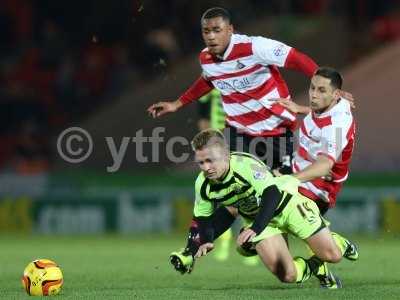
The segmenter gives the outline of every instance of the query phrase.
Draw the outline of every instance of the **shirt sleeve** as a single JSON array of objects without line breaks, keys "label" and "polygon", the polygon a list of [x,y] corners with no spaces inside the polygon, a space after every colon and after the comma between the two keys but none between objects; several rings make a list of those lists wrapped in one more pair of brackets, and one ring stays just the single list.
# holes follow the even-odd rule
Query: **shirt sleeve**
[{"label": "shirt sleeve", "polygon": [[191,102],[199,99],[203,96],[210,92],[213,88],[213,86],[211,82],[206,79],[202,76],[200,76],[179,98],[181,101],[183,105],[189,104]]},{"label": "shirt sleeve", "polygon": [[275,185],[272,185],[265,189],[261,197],[260,210],[256,216],[251,228],[257,235],[261,233],[269,223],[273,217],[276,210],[281,200],[282,195]]},{"label": "shirt sleeve", "polygon": [[298,188],[300,184],[300,181],[295,177],[291,175],[281,175],[283,176],[275,177],[273,179],[273,183],[277,186],[280,191],[289,193],[290,194],[294,195],[298,193]]},{"label": "shirt sleeve", "polygon": [[283,67],[289,54],[291,47],[281,42],[263,37],[255,37],[253,40],[253,54],[259,59],[262,64],[267,65],[275,65],[279,67]]},{"label": "shirt sleeve", "polygon": [[312,77],[316,70],[317,70],[318,66],[310,57],[294,48],[292,48],[289,52],[289,53],[286,59],[284,67],[290,69],[295,70],[301,72],[307,76]]},{"label": "shirt sleeve", "polygon": [[204,181],[204,179],[201,174],[200,174],[197,179],[195,185],[195,200],[193,213],[194,217],[207,217],[211,216],[214,212],[214,207],[213,203],[202,198],[201,193],[201,188]]},{"label": "shirt sleeve", "polygon": [[331,159],[334,163],[339,160],[343,150],[347,146],[349,139],[353,137],[354,132],[354,123],[350,113],[344,112],[337,116],[333,117],[332,125],[327,126],[322,129],[322,135],[321,150],[316,155],[324,155]]},{"label": "shirt sleeve", "polygon": [[260,162],[255,161],[247,158],[239,158],[239,168],[237,168],[242,176],[253,186],[257,194],[261,195],[265,189],[271,184],[273,177],[269,170],[269,168]]}]

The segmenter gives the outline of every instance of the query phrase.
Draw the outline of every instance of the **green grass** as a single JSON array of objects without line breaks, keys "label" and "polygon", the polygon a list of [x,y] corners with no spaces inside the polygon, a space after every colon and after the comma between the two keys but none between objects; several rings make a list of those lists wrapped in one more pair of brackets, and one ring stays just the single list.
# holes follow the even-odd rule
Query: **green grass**
[{"label": "green grass", "polygon": [[[0,235],[0,299],[29,299],[20,284],[20,277],[25,266],[34,258],[49,258],[59,263],[63,270],[65,283],[62,292],[56,299],[214,299],[366,299],[400,299],[400,240],[392,237],[351,237],[360,245],[360,261],[353,263],[345,261],[334,267],[335,271],[342,278],[345,288],[335,291],[321,290],[314,278],[303,285],[283,284],[276,280],[261,264],[255,267],[245,266],[239,256],[233,253],[229,261],[224,263],[217,263],[211,255],[198,261],[194,272],[190,275],[181,276],[170,267],[167,259],[170,252],[182,247],[183,235],[129,237],[125,236],[73,237],[45,237]],[[291,243],[291,248],[294,253],[304,252],[303,247],[297,243]]]}]

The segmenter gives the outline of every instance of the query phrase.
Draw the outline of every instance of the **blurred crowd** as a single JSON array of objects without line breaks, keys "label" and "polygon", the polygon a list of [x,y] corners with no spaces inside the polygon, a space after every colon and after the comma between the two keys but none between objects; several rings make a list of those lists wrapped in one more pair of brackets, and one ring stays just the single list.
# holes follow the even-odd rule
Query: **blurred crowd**
[{"label": "blurred crowd", "polygon": [[199,21],[202,12],[207,8],[218,5],[228,7],[237,25],[265,15],[296,14],[316,15],[327,14],[341,14],[347,18],[353,30],[362,29],[368,24],[374,37],[380,41],[391,40],[400,37],[398,0],[363,0],[351,1],[311,0],[185,1],[181,0],[145,1],[123,0],[116,1],[98,0],[77,1],[73,0],[1,0],[0,8],[0,168],[23,174],[30,174],[49,170],[50,164],[49,137],[57,130],[69,123],[79,121],[102,105],[114,100],[127,84],[134,86],[142,81],[161,74],[183,56],[198,49],[201,44]]}]

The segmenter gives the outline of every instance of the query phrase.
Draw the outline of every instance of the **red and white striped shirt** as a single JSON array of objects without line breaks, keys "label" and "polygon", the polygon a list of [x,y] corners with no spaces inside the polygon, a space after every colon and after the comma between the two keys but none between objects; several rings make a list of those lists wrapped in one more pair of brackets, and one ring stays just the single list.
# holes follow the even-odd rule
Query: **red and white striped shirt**
[{"label": "red and white striped shirt", "polygon": [[200,63],[203,70],[203,77],[221,92],[224,109],[227,115],[226,121],[230,125],[247,134],[255,136],[271,136],[283,134],[287,128],[293,129],[295,126],[296,116],[271,99],[276,98],[285,98],[289,97],[288,89],[277,68],[283,66],[292,48],[280,42],[262,37],[252,37],[244,35],[233,34],[229,45],[222,58],[218,59],[208,52],[207,48],[200,53]]},{"label": "red and white striped shirt", "polygon": [[342,184],[348,177],[349,167],[354,146],[355,130],[355,122],[351,112],[350,104],[347,100],[341,99],[337,104],[328,111],[318,115],[311,113],[306,116],[301,123],[299,131],[299,145],[293,160],[293,171],[296,172],[303,170],[314,162],[319,155],[325,155],[334,162],[331,172],[332,179],[328,181],[323,178],[316,179],[309,182],[301,183],[298,191],[310,199],[317,200],[322,200],[329,203],[330,207],[334,206],[336,201],[336,197],[341,188]]}]

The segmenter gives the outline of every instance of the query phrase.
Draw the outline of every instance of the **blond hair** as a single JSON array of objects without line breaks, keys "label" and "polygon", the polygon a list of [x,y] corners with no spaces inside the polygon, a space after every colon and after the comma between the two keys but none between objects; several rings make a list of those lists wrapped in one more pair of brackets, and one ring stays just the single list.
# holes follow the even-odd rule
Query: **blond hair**
[{"label": "blond hair", "polygon": [[205,129],[207,130],[202,130],[202,131],[195,135],[196,136],[192,139],[191,144],[193,151],[202,150],[203,148],[212,146],[217,145],[223,148],[228,149],[228,145],[227,144],[224,136],[222,132],[218,130],[212,129]]}]

